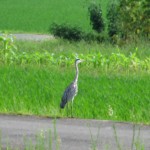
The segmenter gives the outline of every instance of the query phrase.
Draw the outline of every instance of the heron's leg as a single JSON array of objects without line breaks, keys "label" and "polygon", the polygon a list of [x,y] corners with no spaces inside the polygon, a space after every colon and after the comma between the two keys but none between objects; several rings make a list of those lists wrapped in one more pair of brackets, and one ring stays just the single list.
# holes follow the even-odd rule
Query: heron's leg
[{"label": "heron's leg", "polygon": [[71,118],[73,118],[73,100],[71,103]]},{"label": "heron's leg", "polygon": [[68,102],[67,104],[67,118],[68,116]]},{"label": "heron's leg", "polygon": [[73,118],[73,103],[74,97],[71,102],[71,118]]}]

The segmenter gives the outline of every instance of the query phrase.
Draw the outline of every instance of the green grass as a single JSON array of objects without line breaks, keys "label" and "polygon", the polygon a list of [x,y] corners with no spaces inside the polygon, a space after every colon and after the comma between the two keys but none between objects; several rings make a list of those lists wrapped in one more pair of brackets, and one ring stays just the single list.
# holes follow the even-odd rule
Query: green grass
[{"label": "green grass", "polygon": [[[108,45],[98,44],[96,43],[88,44],[84,42],[75,43],[71,43],[60,40],[54,40],[49,43],[47,42],[36,43],[32,42],[18,42],[18,46],[19,50],[15,50],[12,44],[13,44],[10,38],[1,38],[0,49],[1,49],[0,58],[0,113],[9,113],[37,115],[66,117],[66,113],[64,109],[61,113],[59,107],[59,106],[62,95],[67,85],[73,80],[75,72],[74,71],[74,62],[76,55],[86,61],[80,65],[79,90],[78,96],[75,98],[74,107],[74,116],[78,118],[111,119],[110,120],[130,121],[148,123],[149,123],[150,114],[149,110],[150,104],[149,96],[150,98],[150,80],[149,76],[150,72],[150,59],[148,54],[147,56],[148,45],[146,42],[143,46],[142,42],[136,46],[131,46],[134,51],[129,52],[129,46],[127,47],[128,52],[124,51],[127,49],[119,49]],[[139,46],[142,53],[136,51]]]},{"label": "green grass", "polygon": [[[129,75],[125,74],[123,75],[119,74],[103,73],[97,69],[88,68],[83,65],[80,68],[79,87],[79,91],[78,95],[75,99],[74,104],[74,116],[80,118],[108,119],[112,120],[127,121],[141,122],[145,123],[149,123],[150,114],[149,110],[150,106],[150,102],[149,99],[150,95],[149,91],[150,87],[150,80],[148,74],[137,74]],[[0,67],[0,113],[9,113],[37,115],[48,116],[66,116],[65,109],[60,113],[59,109],[59,105],[63,92],[67,85],[71,82],[74,77],[74,70],[73,66],[68,67],[52,66],[13,66],[9,66],[5,65]]]},{"label": "green grass", "polygon": [[88,43],[83,41],[79,42],[71,42],[59,39],[53,39],[55,40],[45,41],[41,41],[37,42],[31,41],[15,41],[19,51],[23,52],[24,51],[30,53],[40,52],[44,52],[45,50],[58,56],[63,55],[69,56],[73,53],[83,54],[85,55],[90,54],[94,54],[99,52],[103,54],[104,55],[111,55],[112,53],[116,53],[120,52],[125,55],[129,57],[130,53],[135,53],[136,50],[137,57],[141,59],[145,59],[145,58],[150,56],[150,45],[149,41],[143,40],[136,41],[138,42],[136,43],[132,42],[128,44],[124,45],[121,46],[123,47],[119,47],[116,45],[112,45],[109,43],[98,43],[94,42]]},{"label": "green grass", "polygon": [[[76,1],[68,0],[60,0],[62,1],[56,0],[26,0],[27,1],[19,0],[1,0],[0,3],[0,9],[1,11],[0,16],[1,20],[0,25],[0,30],[4,30],[16,32],[29,32],[44,33],[48,33],[49,28],[50,26],[53,22],[60,23],[68,23],[72,25],[76,25],[80,27],[84,30],[87,31],[91,31],[91,29],[88,14],[87,7],[89,3],[89,0],[74,0]],[[104,17],[106,13],[106,8],[108,0],[104,0],[102,1],[101,2],[102,8],[104,12]],[[95,0],[98,1],[100,0]]]}]

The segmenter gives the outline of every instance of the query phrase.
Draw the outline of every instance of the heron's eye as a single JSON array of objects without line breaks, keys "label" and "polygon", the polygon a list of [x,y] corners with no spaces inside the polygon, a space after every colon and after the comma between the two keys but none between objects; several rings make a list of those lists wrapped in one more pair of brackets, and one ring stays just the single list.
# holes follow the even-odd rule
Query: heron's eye
[{"label": "heron's eye", "polygon": [[80,59],[76,59],[75,63],[76,62],[77,64]]}]

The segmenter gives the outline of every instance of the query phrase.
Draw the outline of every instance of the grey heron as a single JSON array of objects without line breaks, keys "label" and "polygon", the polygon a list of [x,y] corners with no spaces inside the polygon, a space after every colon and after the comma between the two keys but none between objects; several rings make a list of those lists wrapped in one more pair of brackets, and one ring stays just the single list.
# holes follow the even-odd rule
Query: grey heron
[{"label": "grey heron", "polygon": [[71,101],[72,101],[71,108],[71,117],[73,117],[72,113],[73,115],[73,102],[74,98],[77,94],[78,90],[78,83],[77,85],[78,81],[78,77],[79,73],[78,64],[82,62],[84,60],[76,59],[75,62],[76,74],[74,79],[71,83],[66,89],[64,92],[64,93],[61,100],[60,107],[62,109],[64,108],[67,103],[67,116],[68,114],[68,102]]}]

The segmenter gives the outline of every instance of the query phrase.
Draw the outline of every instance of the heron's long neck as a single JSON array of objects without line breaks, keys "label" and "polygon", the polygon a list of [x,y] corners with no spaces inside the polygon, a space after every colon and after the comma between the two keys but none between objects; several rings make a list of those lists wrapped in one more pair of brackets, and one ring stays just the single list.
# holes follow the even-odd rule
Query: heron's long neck
[{"label": "heron's long neck", "polygon": [[79,70],[78,69],[78,64],[75,64],[76,71],[76,75],[74,81],[75,82],[77,83],[78,79]]}]

